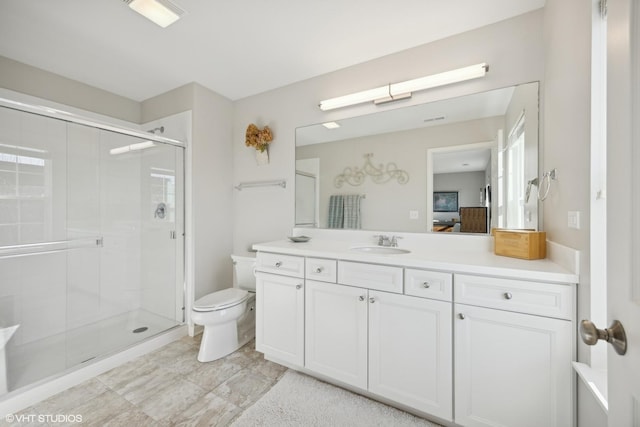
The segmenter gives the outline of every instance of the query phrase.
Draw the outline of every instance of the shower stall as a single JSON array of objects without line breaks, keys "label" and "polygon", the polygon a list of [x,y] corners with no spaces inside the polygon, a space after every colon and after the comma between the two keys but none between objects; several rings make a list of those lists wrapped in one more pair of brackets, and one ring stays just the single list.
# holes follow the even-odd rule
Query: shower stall
[{"label": "shower stall", "polygon": [[126,129],[50,109],[0,99],[0,396],[55,376],[119,351],[183,323],[184,275],[184,143],[145,132]]}]

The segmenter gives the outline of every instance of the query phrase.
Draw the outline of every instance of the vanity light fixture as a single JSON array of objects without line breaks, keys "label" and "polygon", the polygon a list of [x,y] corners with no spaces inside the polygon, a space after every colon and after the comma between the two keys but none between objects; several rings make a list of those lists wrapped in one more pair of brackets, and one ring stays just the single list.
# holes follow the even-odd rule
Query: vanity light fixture
[{"label": "vanity light fixture", "polygon": [[477,78],[485,76],[488,71],[489,67],[486,63],[481,63],[441,73],[392,84],[326,100],[321,101],[319,105],[320,109],[325,111],[363,103],[372,101],[377,104],[408,98],[414,92]]},{"label": "vanity light fixture", "polygon": [[325,122],[327,123],[322,123],[322,127],[323,126],[327,129],[336,129],[340,127],[340,126],[338,123],[334,122]]},{"label": "vanity light fixture", "polygon": [[168,0],[124,0],[129,6],[129,7],[161,27],[165,28],[178,20],[181,16],[185,14],[184,10],[175,4]]}]

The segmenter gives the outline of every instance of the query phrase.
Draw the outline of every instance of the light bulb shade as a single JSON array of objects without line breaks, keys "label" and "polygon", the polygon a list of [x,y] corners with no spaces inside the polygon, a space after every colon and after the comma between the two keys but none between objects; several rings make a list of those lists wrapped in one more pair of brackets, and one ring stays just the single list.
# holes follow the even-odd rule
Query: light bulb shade
[{"label": "light bulb shade", "polygon": [[399,83],[391,84],[390,87],[391,96],[395,96],[436,87],[464,81],[476,78],[483,77],[487,71],[487,67],[486,63],[483,63],[445,72],[415,79]]},{"label": "light bulb shade", "polygon": [[163,28],[165,28],[179,19],[185,12],[176,5],[167,0],[131,0],[129,7]]},{"label": "light bulb shade", "polygon": [[406,98],[411,96],[413,92],[482,77],[487,73],[488,67],[486,63],[482,63],[437,74],[397,83],[363,91],[322,101],[319,104],[321,110],[325,111],[363,103],[372,101],[377,104]]},{"label": "light bulb shade", "polygon": [[367,102],[370,102],[380,98],[389,97],[389,86],[384,86],[373,89],[371,89],[355,93],[326,100],[320,102],[320,109],[324,111]]}]

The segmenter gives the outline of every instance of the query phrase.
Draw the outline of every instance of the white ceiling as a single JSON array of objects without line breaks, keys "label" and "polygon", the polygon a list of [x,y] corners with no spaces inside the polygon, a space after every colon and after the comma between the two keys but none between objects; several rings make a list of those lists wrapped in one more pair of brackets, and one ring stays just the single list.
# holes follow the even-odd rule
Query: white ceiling
[{"label": "white ceiling", "polygon": [[180,20],[164,30],[132,11],[122,0],[1,0],[0,5],[0,55],[136,100],[141,101],[188,83],[197,82],[232,100],[242,98],[353,65],[512,17],[544,6],[544,0],[462,0],[448,1],[426,0],[324,0],[311,2],[307,0],[173,0],[188,13]]}]

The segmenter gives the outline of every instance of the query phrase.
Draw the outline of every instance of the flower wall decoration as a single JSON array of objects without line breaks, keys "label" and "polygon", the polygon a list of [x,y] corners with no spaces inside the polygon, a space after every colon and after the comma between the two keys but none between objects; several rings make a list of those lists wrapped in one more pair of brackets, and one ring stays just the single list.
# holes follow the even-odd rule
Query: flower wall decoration
[{"label": "flower wall decoration", "polygon": [[273,140],[273,135],[271,130],[267,125],[261,131],[256,125],[252,123],[248,127],[246,131],[246,138],[245,145],[248,147],[252,147],[261,152],[266,151],[268,146]]}]

